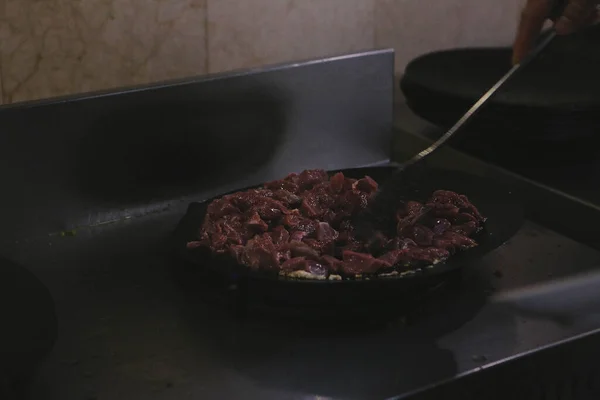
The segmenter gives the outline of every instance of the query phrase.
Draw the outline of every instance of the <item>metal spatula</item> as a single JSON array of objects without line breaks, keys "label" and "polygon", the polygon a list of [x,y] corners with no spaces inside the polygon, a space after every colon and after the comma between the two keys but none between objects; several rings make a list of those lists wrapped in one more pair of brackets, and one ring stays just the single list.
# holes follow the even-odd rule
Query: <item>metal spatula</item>
[{"label": "metal spatula", "polygon": [[514,66],[495,84],[441,137],[429,147],[419,153],[407,162],[400,164],[391,177],[382,184],[369,206],[356,222],[357,234],[364,238],[368,238],[377,229],[386,225],[394,214],[398,206],[405,198],[411,184],[417,184],[422,176],[420,167],[424,167],[422,161],[441,147],[467,124],[496,92],[519,71],[537,57],[555,37],[556,33],[552,30],[537,46],[522,62]]}]

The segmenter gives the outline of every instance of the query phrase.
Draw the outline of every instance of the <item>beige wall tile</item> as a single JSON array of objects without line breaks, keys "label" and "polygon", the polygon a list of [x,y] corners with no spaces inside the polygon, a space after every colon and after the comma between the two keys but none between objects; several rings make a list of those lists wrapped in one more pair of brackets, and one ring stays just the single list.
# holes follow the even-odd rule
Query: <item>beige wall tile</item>
[{"label": "beige wall tile", "polygon": [[209,69],[211,73],[228,70],[337,54],[374,48],[374,0],[207,0]]},{"label": "beige wall tile", "polygon": [[515,31],[521,6],[525,0],[448,0],[433,2],[425,2],[421,0],[375,0],[376,44],[381,47],[393,47],[396,51],[396,72],[402,72],[409,61],[418,56],[432,51],[457,47],[506,45],[510,43]]},{"label": "beige wall tile", "polygon": [[0,61],[4,92],[3,96],[5,103],[129,85],[199,74],[206,72],[205,0],[1,0],[0,5]]}]

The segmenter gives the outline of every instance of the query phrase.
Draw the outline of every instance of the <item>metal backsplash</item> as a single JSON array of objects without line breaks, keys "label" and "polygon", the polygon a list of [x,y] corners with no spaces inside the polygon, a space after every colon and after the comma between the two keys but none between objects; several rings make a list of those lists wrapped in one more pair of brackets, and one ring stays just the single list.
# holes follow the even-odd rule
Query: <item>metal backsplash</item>
[{"label": "metal backsplash", "polygon": [[101,93],[0,107],[0,180],[4,187],[0,202],[0,239],[11,240],[63,231],[82,225],[93,225],[162,210],[176,200],[205,197],[226,190],[279,177],[289,172],[316,167],[333,169],[387,162],[391,150],[394,55],[392,50],[379,50],[306,62]]}]

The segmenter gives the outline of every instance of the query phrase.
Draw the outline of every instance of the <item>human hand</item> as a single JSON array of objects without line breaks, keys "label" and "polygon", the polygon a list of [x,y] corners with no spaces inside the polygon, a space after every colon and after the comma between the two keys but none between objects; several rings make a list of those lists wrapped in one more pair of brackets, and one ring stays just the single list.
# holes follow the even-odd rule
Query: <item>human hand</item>
[{"label": "human hand", "polygon": [[[513,64],[520,62],[527,53],[532,49],[537,38],[545,22],[550,16],[553,10],[552,8],[556,0],[528,0],[522,12],[521,17],[513,47]],[[556,20],[554,26],[557,34],[563,35],[572,33],[586,26],[593,24],[598,18],[598,0],[568,0],[563,13]]]}]

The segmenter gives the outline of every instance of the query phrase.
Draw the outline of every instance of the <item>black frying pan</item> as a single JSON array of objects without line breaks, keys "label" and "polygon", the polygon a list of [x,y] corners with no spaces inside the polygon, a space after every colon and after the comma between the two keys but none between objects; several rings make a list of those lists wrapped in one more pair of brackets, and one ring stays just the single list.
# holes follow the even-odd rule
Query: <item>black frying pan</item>
[{"label": "black frying pan", "polygon": [[[415,274],[357,280],[295,280],[264,272],[253,271],[246,267],[238,264],[229,255],[214,255],[209,251],[201,249],[188,250],[185,245],[190,241],[197,240],[197,234],[205,215],[207,206],[213,199],[209,199],[203,202],[190,204],[187,212],[174,232],[174,242],[176,253],[179,257],[188,262],[234,278],[238,277],[298,285],[346,286],[367,285],[371,286],[384,281],[394,285],[414,285],[434,276],[438,276],[466,265],[475,261],[504,243],[519,230],[523,221],[523,212],[516,194],[506,187],[477,176],[454,171],[427,169],[421,182],[411,183],[410,197],[418,201],[423,201],[429,197],[433,191],[441,189],[451,190],[467,195],[487,219],[484,230],[474,238],[479,243],[478,247],[453,255],[447,262],[419,270]],[[345,176],[359,179],[367,175],[382,183],[393,171],[394,167],[370,167],[342,170]]]}]

